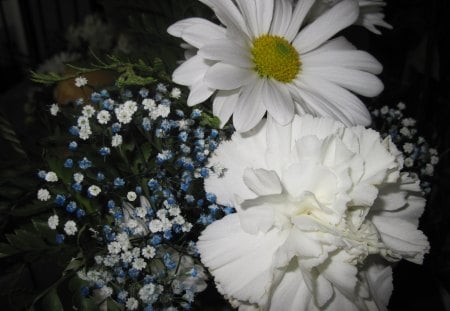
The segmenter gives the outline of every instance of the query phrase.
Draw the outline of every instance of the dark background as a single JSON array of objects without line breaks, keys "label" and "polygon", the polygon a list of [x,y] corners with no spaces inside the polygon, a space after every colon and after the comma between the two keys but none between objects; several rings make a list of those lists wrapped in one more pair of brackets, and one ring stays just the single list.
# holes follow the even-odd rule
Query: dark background
[{"label": "dark background", "polygon": [[[401,261],[394,270],[394,292],[390,302],[389,310],[450,310],[450,236],[449,232],[450,190],[449,150],[450,146],[450,98],[449,51],[450,9],[448,0],[386,0],[386,20],[393,26],[393,30],[382,29],[383,35],[378,37],[362,28],[346,29],[346,34],[357,47],[369,51],[385,66],[381,78],[385,85],[385,91],[369,104],[380,107],[384,105],[394,106],[401,101],[407,105],[406,114],[418,120],[418,129],[432,146],[436,146],[440,154],[440,162],[437,166],[433,182],[433,190],[429,196],[426,211],[421,219],[421,228],[429,238],[431,245],[431,253],[427,255],[424,264],[420,266]],[[106,19],[114,19],[107,1],[93,0],[0,0],[0,114],[12,124],[20,139],[31,149],[36,134],[27,127],[24,118],[24,104],[27,100],[28,91],[33,85],[29,80],[29,71],[57,52],[65,49],[64,32],[71,24],[81,22],[88,13],[98,13]],[[218,297],[212,289],[199,296],[213,309]],[[7,162],[10,156],[7,150],[7,144],[0,137],[0,161]],[[1,235],[12,226],[1,224]],[[121,1],[125,4],[132,4],[137,1]],[[148,0],[149,7],[157,0]]]}]

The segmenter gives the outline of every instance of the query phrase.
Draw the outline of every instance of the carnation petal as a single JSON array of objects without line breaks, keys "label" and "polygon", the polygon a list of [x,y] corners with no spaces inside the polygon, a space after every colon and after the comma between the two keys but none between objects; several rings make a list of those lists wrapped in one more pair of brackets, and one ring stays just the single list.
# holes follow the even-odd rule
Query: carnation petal
[{"label": "carnation petal", "polygon": [[261,196],[276,194],[280,194],[282,190],[280,180],[276,172],[272,170],[258,169],[246,168],[244,172],[243,179],[248,188],[257,194]]},{"label": "carnation petal", "polygon": [[359,10],[357,2],[352,0],[343,0],[335,5],[328,11],[319,17],[312,23],[304,28],[293,41],[293,46],[301,53],[305,53],[314,49],[330,38],[338,32],[354,23],[357,19],[359,14]]},{"label": "carnation petal", "polygon": [[206,73],[204,79],[205,84],[209,87],[213,89],[228,90],[232,90],[248,84],[249,82],[254,81],[255,73],[249,69],[243,68],[238,67],[220,62],[210,67]]}]

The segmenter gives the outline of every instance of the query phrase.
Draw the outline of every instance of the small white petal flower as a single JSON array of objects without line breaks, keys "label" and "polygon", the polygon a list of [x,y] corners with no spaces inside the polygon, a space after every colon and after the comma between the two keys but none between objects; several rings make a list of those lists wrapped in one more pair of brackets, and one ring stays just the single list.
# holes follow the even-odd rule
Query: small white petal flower
[{"label": "small white petal flower", "polygon": [[159,232],[163,231],[163,225],[160,219],[154,219],[150,221],[149,226],[150,231],[153,233]]},{"label": "small white petal flower", "polygon": [[131,191],[127,193],[127,199],[132,202],[136,200],[137,196],[137,194],[135,192]]},{"label": "small white petal flower", "polygon": [[142,249],[142,256],[146,259],[150,259],[154,257],[156,253],[156,252],[155,248],[149,245],[148,245]]},{"label": "small white petal flower", "polygon": [[117,147],[121,145],[123,141],[123,139],[121,135],[120,134],[116,134],[112,136],[112,140],[111,143],[112,147]]},{"label": "small white petal flower", "polygon": [[38,200],[43,201],[48,201],[51,197],[50,192],[46,189],[39,189],[37,193],[37,196]]},{"label": "small white petal flower", "polygon": [[64,228],[65,233],[69,236],[75,235],[75,234],[78,230],[75,222],[71,220],[70,220],[65,223]]},{"label": "small white petal flower", "polygon": [[152,110],[156,109],[156,104],[154,100],[149,98],[145,98],[142,102],[143,107],[144,105],[144,110],[152,111]]},{"label": "small white petal flower", "polygon": [[80,76],[76,78],[75,79],[75,86],[79,87],[83,87],[83,86],[87,85],[88,81],[86,77]]},{"label": "small white petal flower", "polygon": [[140,271],[146,267],[147,265],[147,264],[143,258],[137,258],[133,261],[132,266],[133,268]]},{"label": "small white petal flower", "polygon": [[59,223],[59,219],[58,215],[53,215],[49,217],[48,221],[48,225],[50,229],[55,230],[57,227]]},{"label": "small white petal flower", "polygon": [[408,157],[406,159],[405,157],[404,163],[405,167],[409,168],[414,166],[414,160],[412,158]]},{"label": "small white petal flower", "polygon": [[91,185],[88,189],[88,194],[94,197],[98,196],[101,192],[101,188],[95,185]]},{"label": "small white petal flower", "polygon": [[430,162],[433,166],[434,165],[438,164],[439,160],[439,157],[437,156],[431,156]]},{"label": "small white petal flower", "polygon": [[76,172],[78,173],[74,173],[73,178],[76,183],[81,183],[84,179],[84,175],[82,173]]},{"label": "small white petal flower", "polygon": [[403,146],[403,148],[404,152],[408,154],[412,153],[412,152],[414,149],[414,145],[411,143],[405,143]]},{"label": "small white petal flower", "polygon": [[97,115],[97,119],[99,124],[106,124],[110,121],[111,117],[110,113],[106,110],[101,110]]},{"label": "small white petal flower", "polygon": [[82,110],[82,115],[86,117],[87,118],[91,118],[95,113],[95,108],[91,105],[85,105]]},{"label": "small white petal flower", "polygon": [[174,98],[175,99],[179,99],[181,95],[181,91],[180,89],[175,87],[175,88],[172,89],[170,93],[170,97]]},{"label": "small white petal flower", "polygon": [[132,297],[131,297],[127,299],[126,303],[125,307],[126,305],[127,310],[134,310],[138,309],[139,305],[139,304],[138,300]]},{"label": "small white petal flower", "polygon": [[80,139],[85,140],[89,139],[89,138],[92,133],[92,131],[89,125],[81,127],[79,131],[79,135]]},{"label": "small white petal flower", "polygon": [[191,90],[186,103],[191,106],[203,102],[214,94],[213,113],[221,119],[222,127],[233,114],[233,124],[238,131],[244,132],[254,128],[267,112],[280,124],[285,125],[292,121],[294,114],[311,114],[329,117],[339,120],[348,125],[370,125],[370,114],[364,105],[351,91],[364,96],[371,97],[378,95],[383,89],[383,83],[374,75],[381,73],[382,65],[366,52],[359,51],[343,37],[330,40],[335,34],[354,23],[360,14],[357,2],[352,0],[344,0],[339,2],[308,25],[304,26],[305,18],[315,1],[307,0],[294,2],[289,0],[244,1],[222,0],[203,0],[202,2],[211,7],[224,27],[212,23],[203,19],[191,18],[180,21],[169,27],[168,32],[172,35],[181,38],[197,49],[197,54],[190,58],[173,72],[173,82],[188,86]]},{"label": "small white petal flower", "polygon": [[48,182],[56,182],[58,181],[58,177],[57,177],[56,173],[55,173],[51,171],[46,174],[45,179]]},{"label": "small white petal flower", "polygon": [[51,115],[56,116],[60,110],[59,105],[57,104],[52,104],[50,108],[50,111]]},{"label": "small white petal flower", "polygon": [[205,191],[216,194],[218,204],[235,207],[237,212],[209,225],[200,236],[197,245],[203,263],[211,271],[220,292],[236,307],[265,310],[376,310],[385,308],[392,291],[392,272],[383,257],[391,262],[403,259],[420,264],[429,247],[426,236],[417,229],[418,217],[422,214],[425,203],[421,193],[418,180],[400,172],[402,165],[401,154],[389,139],[381,140],[379,133],[361,126],[349,128],[329,119],[296,116],[291,124],[283,127],[270,118],[248,134],[235,133],[230,141],[222,143],[211,158],[212,163],[221,163],[227,170],[223,177],[211,176],[205,180]]}]

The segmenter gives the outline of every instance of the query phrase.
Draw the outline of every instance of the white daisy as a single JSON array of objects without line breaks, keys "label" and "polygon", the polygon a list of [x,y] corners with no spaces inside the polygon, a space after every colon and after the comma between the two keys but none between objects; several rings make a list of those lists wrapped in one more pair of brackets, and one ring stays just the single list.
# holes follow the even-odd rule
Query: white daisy
[{"label": "white daisy", "polygon": [[420,264],[429,248],[426,236],[417,228],[418,220],[424,209],[425,201],[422,196],[418,180],[400,172],[402,168],[401,154],[389,139],[381,140],[379,133],[361,126],[346,128],[340,123],[329,119],[296,116],[290,125],[280,126],[270,118],[248,134],[235,133],[230,141],[222,143],[211,160],[222,163],[228,169],[222,178],[211,175],[205,182],[205,190],[216,194],[218,203],[236,208],[237,213],[228,215],[208,226],[199,238],[197,245],[202,261],[214,277],[218,290],[236,306],[256,308],[250,310],[384,310],[392,290],[392,270],[386,263],[403,259]]},{"label": "white daisy", "polygon": [[191,45],[198,49],[196,55],[190,58],[174,71],[173,80],[177,83],[191,87],[187,103],[191,106],[202,102],[215,93],[212,112],[221,119],[223,125],[233,114],[233,124],[238,131],[243,132],[255,127],[267,111],[279,124],[285,125],[292,120],[294,113],[302,115],[307,113],[338,119],[348,125],[360,124],[365,125],[370,124],[370,114],[361,101],[348,90],[369,97],[378,95],[384,89],[381,82],[374,74],[381,73],[382,67],[370,54],[358,50],[342,37],[330,40],[339,31],[354,23],[359,15],[359,8],[356,1],[344,0],[335,5],[307,26],[302,25],[315,0],[302,0],[295,4],[289,0],[199,0],[213,9],[224,27],[199,18],[191,18],[180,21],[169,27],[168,33],[181,38]]}]

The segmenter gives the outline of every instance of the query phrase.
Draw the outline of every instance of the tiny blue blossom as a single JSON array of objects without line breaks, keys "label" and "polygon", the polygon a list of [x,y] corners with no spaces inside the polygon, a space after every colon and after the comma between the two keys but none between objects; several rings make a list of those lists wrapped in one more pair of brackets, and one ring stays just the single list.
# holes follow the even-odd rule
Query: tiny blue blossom
[{"label": "tiny blue blossom", "polygon": [[78,146],[77,142],[73,141],[69,143],[68,147],[70,151],[74,151],[76,150]]},{"label": "tiny blue blossom", "polygon": [[37,174],[40,179],[45,179],[45,178],[47,174],[47,172],[43,170],[39,170]]},{"label": "tiny blue blossom", "polygon": [[103,181],[105,179],[105,175],[103,173],[99,172],[98,171],[96,178],[98,181]]},{"label": "tiny blue blossom", "polygon": [[140,195],[141,193],[142,195],[142,187],[138,186],[136,186],[135,190],[136,194]]},{"label": "tiny blue blossom", "polygon": [[65,236],[62,234],[57,234],[55,238],[56,245],[57,244],[62,244],[64,242]]},{"label": "tiny blue blossom", "polygon": [[116,122],[117,123],[113,123],[111,126],[112,133],[116,133],[120,132],[121,128],[121,124]]},{"label": "tiny blue blossom", "polygon": [[124,179],[123,179],[119,177],[118,177],[114,179],[114,186],[117,188],[122,187],[126,184],[125,183]]},{"label": "tiny blue blossom", "polygon": [[80,288],[80,292],[83,297],[87,297],[90,293],[89,287],[83,286]]},{"label": "tiny blue blossom", "polygon": [[111,151],[110,153],[110,148],[106,147],[102,147],[101,149],[100,147],[99,153],[100,155],[105,156],[110,155]]},{"label": "tiny blue blossom", "polygon": [[139,95],[143,98],[146,98],[148,96],[149,92],[149,90],[145,88],[141,88],[139,91]]},{"label": "tiny blue blossom", "polygon": [[75,126],[71,126],[69,129],[69,133],[74,136],[79,136],[79,128]]},{"label": "tiny blue blossom", "polygon": [[200,112],[202,111],[198,109],[194,109],[192,112],[190,117],[195,120],[196,119],[200,117],[202,112]]},{"label": "tiny blue blossom", "polygon": [[66,211],[70,213],[76,212],[74,211],[77,209],[77,205],[76,202],[73,201],[69,202],[66,206]]},{"label": "tiny blue blossom", "polygon": [[160,83],[159,82],[156,88],[157,91],[162,93],[166,93],[167,92],[167,88],[164,84]]},{"label": "tiny blue blossom", "polygon": [[144,130],[148,132],[149,131],[151,130],[151,121],[148,117],[144,117],[142,120],[142,126]]},{"label": "tiny blue blossom", "polygon": [[86,214],[86,212],[82,209],[78,209],[76,212],[76,216],[77,218],[81,218],[85,216]]},{"label": "tiny blue blossom", "polygon": [[211,193],[206,193],[206,198],[209,202],[214,203],[215,203],[217,198],[215,194]]},{"label": "tiny blue blossom", "polygon": [[188,138],[188,135],[186,131],[182,131],[184,132],[180,132],[178,136],[178,139],[182,142],[186,142]]},{"label": "tiny blue blossom", "polygon": [[64,195],[59,194],[57,195],[56,195],[55,199],[55,203],[60,206],[63,206],[65,202],[66,199]]},{"label": "tiny blue blossom", "polygon": [[73,189],[78,192],[80,192],[82,189],[82,185],[79,183],[73,183],[72,185],[72,189]]},{"label": "tiny blue blossom", "polygon": [[92,162],[85,157],[82,159],[84,160],[78,161],[78,164],[79,168],[85,170],[91,167],[92,166]]},{"label": "tiny blue blossom", "polygon": [[150,240],[150,244],[153,246],[159,245],[161,243],[162,239],[160,235],[159,234],[155,234],[155,236],[154,234]]},{"label": "tiny blue blossom", "polygon": [[72,168],[73,166],[73,160],[69,158],[65,160],[64,165],[65,168]]},{"label": "tiny blue blossom", "polygon": [[103,89],[102,91],[101,89],[100,95],[104,98],[109,98],[110,96],[109,92],[105,89]]},{"label": "tiny blue blossom", "polygon": [[91,95],[91,101],[94,103],[98,103],[102,100],[102,96],[98,93],[97,92],[93,92]]},{"label": "tiny blue blossom", "polygon": [[109,209],[113,209],[116,205],[114,201],[113,200],[109,200],[107,203],[107,208]]}]

